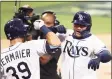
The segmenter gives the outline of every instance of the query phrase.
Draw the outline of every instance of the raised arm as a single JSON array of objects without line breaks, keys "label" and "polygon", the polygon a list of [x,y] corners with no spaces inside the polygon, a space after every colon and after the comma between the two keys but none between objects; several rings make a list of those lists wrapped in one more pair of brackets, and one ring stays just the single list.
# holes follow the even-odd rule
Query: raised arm
[{"label": "raised arm", "polygon": [[34,27],[36,30],[40,30],[39,29],[45,34],[48,44],[52,45],[53,46],[60,46],[61,45],[61,41],[60,40],[57,36],[56,34],[51,31],[44,25],[44,21],[40,20],[36,20],[34,23]]},{"label": "raised arm", "polygon": [[[56,46],[60,46],[61,44],[61,42],[59,38],[58,38],[56,34],[50,31],[50,33],[49,31],[46,35],[47,42],[51,45]],[[46,28],[47,28],[47,27],[46,26]]]}]

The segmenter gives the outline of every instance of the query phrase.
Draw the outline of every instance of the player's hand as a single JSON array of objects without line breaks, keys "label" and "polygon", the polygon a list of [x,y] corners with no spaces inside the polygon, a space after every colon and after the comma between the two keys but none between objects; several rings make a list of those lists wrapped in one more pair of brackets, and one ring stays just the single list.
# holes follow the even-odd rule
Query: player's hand
[{"label": "player's hand", "polygon": [[91,59],[88,64],[88,69],[90,69],[90,68],[94,70],[95,72],[97,68],[98,69],[99,69],[100,61],[100,59],[98,58],[94,58],[96,59]]},{"label": "player's hand", "polygon": [[36,30],[40,30],[40,28],[44,25],[44,21],[42,20],[36,20],[33,24],[34,26],[35,31]]},{"label": "player's hand", "polygon": [[66,27],[65,29],[64,25],[59,25],[55,26],[56,31],[59,33],[66,33]]}]

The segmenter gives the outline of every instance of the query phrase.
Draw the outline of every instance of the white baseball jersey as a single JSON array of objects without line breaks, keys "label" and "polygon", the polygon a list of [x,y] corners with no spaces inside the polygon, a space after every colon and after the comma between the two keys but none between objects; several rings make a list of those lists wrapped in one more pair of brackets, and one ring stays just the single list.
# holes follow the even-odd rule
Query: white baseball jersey
[{"label": "white baseball jersey", "polygon": [[62,51],[61,58],[62,62],[61,71],[62,79],[97,79],[96,74],[96,72],[94,70],[90,69],[88,69],[88,65],[89,61],[93,58],[95,58],[95,55],[93,54],[98,53],[103,50],[106,49],[104,43],[101,42],[96,36],[92,35],[90,37],[83,39],[75,39],[71,36],[66,37],[65,41],[62,44]]},{"label": "white baseball jersey", "polygon": [[42,54],[46,54],[46,40],[42,40],[42,39],[40,40],[36,40],[28,41],[24,43],[19,42],[17,43],[13,46],[7,48],[2,51],[1,56],[1,68],[4,74],[3,76],[7,78],[5,79],[40,79],[40,73],[39,60],[39,56],[44,55]]}]

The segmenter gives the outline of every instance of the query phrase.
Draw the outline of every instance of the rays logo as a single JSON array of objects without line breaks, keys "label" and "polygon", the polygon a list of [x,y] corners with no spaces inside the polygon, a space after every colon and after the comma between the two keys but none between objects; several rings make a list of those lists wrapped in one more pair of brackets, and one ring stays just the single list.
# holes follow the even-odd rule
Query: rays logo
[{"label": "rays logo", "polygon": [[65,46],[63,50],[64,53],[69,53],[67,54],[71,57],[75,57],[76,58],[80,56],[88,56],[88,47],[76,46],[73,45],[73,42],[72,42],[68,40],[66,40],[66,42]]},{"label": "rays logo", "polygon": [[83,17],[80,13],[78,18],[80,19],[78,20],[83,20]]}]

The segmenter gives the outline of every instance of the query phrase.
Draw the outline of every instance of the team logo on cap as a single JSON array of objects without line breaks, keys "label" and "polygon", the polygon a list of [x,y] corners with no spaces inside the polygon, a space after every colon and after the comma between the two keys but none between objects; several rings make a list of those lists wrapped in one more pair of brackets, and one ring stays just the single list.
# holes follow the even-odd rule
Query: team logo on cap
[{"label": "team logo on cap", "polygon": [[80,19],[78,20],[83,20],[83,17],[80,13],[78,18]]}]

